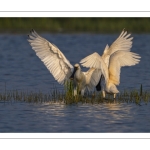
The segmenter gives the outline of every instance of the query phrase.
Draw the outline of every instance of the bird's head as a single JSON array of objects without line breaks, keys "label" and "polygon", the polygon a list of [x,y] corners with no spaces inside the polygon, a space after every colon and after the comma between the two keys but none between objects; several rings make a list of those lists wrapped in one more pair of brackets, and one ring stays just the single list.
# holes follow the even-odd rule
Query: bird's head
[{"label": "bird's head", "polygon": [[76,71],[80,69],[80,65],[79,64],[75,64],[74,67],[74,69],[72,75],[70,77],[71,80],[75,79],[74,78],[74,74],[75,76]]},{"label": "bird's head", "polygon": [[74,70],[76,70],[80,69],[80,65],[79,64],[75,64],[74,66]]}]

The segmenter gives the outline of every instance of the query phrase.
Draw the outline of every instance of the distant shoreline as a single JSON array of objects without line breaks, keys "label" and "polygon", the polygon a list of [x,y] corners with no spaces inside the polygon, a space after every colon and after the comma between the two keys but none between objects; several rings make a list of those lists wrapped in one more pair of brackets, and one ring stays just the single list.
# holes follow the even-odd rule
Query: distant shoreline
[{"label": "distant shoreline", "polygon": [[70,18],[42,18],[8,18],[4,17],[3,19],[1,16],[0,21],[0,33],[28,33],[32,28],[39,32],[60,33],[100,33],[104,34],[115,33],[119,33],[125,28],[128,32],[135,33],[150,33],[150,18],[116,18],[118,17],[112,18],[108,18],[104,17],[96,18],[95,17],[91,18],[83,17],[85,18],[79,18],[74,17]]}]

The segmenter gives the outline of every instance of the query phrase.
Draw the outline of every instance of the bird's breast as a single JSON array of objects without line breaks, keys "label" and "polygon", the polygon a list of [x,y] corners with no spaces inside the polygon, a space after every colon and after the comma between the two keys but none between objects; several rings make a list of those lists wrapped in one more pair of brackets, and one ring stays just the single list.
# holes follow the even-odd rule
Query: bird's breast
[{"label": "bird's breast", "polygon": [[84,74],[82,72],[78,71],[76,71],[75,76],[75,80],[78,82],[83,82],[85,79]]}]

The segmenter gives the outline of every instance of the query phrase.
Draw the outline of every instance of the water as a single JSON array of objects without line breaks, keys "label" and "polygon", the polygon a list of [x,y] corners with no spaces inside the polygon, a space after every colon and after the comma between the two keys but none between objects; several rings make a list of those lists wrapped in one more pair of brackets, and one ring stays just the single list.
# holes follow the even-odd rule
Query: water
[{"label": "water", "polygon": [[[5,103],[0,101],[0,132],[14,132],[12,133],[21,132],[66,132],[110,132],[150,132],[150,104],[140,106],[133,104],[122,103],[122,104],[83,104],[71,105],[42,103],[12,102]],[[8,90],[35,91],[41,91],[47,93],[56,86],[60,91],[64,88],[57,83],[43,64],[35,54],[35,53],[31,48],[27,40],[27,35],[19,35],[1,34],[0,39],[0,91]],[[101,55],[107,43],[110,45],[119,35],[115,34],[110,35],[106,34],[48,34],[41,34],[44,37],[59,47],[59,48],[65,55],[72,65],[79,62],[81,59],[95,51]],[[134,37],[132,51],[139,54],[142,58],[140,64],[132,67],[125,67],[121,69],[121,83],[118,88],[121,92],[125,89],[139,89],[142,83],[144,90],[150,90],[150,67],[149,63],[150,53],[149,44],[150,34],[133,34]]]}]

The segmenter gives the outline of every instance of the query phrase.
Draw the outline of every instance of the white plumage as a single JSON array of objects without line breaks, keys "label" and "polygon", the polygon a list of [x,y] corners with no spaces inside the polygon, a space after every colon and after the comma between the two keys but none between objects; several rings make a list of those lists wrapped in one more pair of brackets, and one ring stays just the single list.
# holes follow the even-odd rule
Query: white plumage
[{"label": "white plumage", "polygon": [[78,94],[77,93],[77,87],[79,87],[79,90],[81,93],[83,95],[86,88],[90,91],[96,86],[99,81],[99,79],[101,75],[101,71],[98,71],[98,69],[93,69],[92,67],[86,72],[82,72],[80,67],[79,64],[75,64],[74,67],[69,62],[64,55],[58,48],[58,47],[48,41],[40,36],[33,30],[32,30],[28,40],[32,48],[35,52],[36,54],[41,60],[53,76],[58,82],[58,83],[63,84],[72,77],[74,81],[74,95]]},{"label": "white plumage", "polygon": [[103,75],[101,84],[102,88],[103,97],[105,97],[105,92],[112,94],[114,94],[114,99],[117,93],[119,92],[116,86],[120,84],[120,73],[121,67],[126,66],[131,66],[135,65],[139,63],[141,57],[137,54],[132,52],[130,52],[132,45],[132,39],[134,38],[129,36],[132,34],[128,34],[126,33],[128,32],[123,30],[119,36],[112,44],[110,47],[107,44],[104,50],[103,55],[101,56],[97,53],[96,52],[86,57],[79,62],[83,65],[82,66],[91,68],[93,67],[98,69],[101,70],[101,71]]}]

